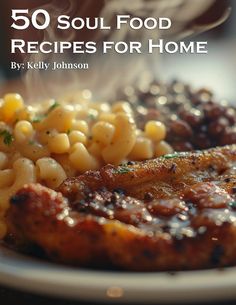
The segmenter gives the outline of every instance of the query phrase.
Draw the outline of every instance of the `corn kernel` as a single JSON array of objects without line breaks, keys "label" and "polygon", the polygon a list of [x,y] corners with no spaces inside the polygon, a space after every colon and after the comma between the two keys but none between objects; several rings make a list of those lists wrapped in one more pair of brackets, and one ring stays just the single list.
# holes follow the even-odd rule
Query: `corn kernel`
[{"label": "corn kernel", "polygon": [[17,94],[11,93],[13,94],[6,94],[4,97],[4,101],[1,110],[3,116],[3,120],[8,121],[14,118],[16,112],[24,108],[24,102],[22,98],[19,94]]},{"label": "corn kernel", "polygon": [[158,121],[150,121],[146,123],[145,128],[145,133],[147,137],[154,141],[159,141],[157,142],[164,140],[166,136],[166,128],[164,124]]},{"label": "corn kernel", "polygon": [[34,130],[32,125],[29,121],[23,120],[18,122],[17,122],[14,128],[14,134],[16,141],[20,142],[24,142],[25,140],[29,140],[33,137],[34,133]]}]

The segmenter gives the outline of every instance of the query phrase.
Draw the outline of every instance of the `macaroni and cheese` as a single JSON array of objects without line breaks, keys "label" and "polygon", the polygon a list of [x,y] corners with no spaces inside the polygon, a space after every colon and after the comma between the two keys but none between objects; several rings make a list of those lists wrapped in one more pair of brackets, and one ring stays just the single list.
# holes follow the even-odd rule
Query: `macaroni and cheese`
[{"label": "macaroni and cheese", "polygon": [[57,188],[65,179],[82,173],[88,170],[95,170],[108,163],[116,165],[129,160],[141,160],[148,159],[171,152],[172,148],[165,142],[166,128],[163,123],[156,121],[148,121],[143,131],[136,127],[134,115],[129,103],[120,101],[113,104],[91,101],[90,93],[86,90],[79,95],[70,96],[57,100],[49,100],[36,105],[27,105],[19,94],[6,94],[0,102],[0,211],[1,218],[0,223],[0,237],[4,236],[6,232],[4,216],[9,204],[9,198],[21,187],[27,183],[38,182],[53,189]]}]

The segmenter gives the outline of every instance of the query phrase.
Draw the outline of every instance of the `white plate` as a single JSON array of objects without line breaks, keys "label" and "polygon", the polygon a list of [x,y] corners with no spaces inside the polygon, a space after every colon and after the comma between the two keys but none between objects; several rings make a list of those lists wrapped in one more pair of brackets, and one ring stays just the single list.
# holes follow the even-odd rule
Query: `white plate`
[{"label": "white plate", "polygon": [[171,275],[167,273],[143,273],[91,271],[83,269],[70,268],[49,263],[19,254],[0,245],[0,284],[7,285],[16,288],[32,292],[66,298],[104,301],[135,302],[155,303],[162,302],[191,302],[223,300],[236,298],[236,268],[229,268],[222,271],[217,270],[182,272]]}]

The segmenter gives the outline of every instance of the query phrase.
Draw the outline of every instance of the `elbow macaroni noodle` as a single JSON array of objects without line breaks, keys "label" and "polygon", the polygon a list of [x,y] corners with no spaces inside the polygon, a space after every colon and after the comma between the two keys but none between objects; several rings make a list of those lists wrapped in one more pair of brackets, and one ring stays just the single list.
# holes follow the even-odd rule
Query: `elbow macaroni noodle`
[{"label": "elbow macaroni noodle", "polygon": [[108,163],[116,165],[129,160],[142,160],[151,158],[171,152],[171,147],[164,141],[166,133],[165,127],[161,122],[149,121],[143,130],[137,129],[131,107],[127,102],[119,101],[113,104],[96,102],[91,102],[89,91],[85,90],[82,94],[69,96],[58,101],[50,100],[38,105],[26,105],[22,97],[18,94],[7,94],[0,102],[0,238],[6,234],[6,226],[4,220],[4,216],[9,206],[9,198],[25,184],[38,182],[55,190],[66,178],[78,175],[88,170],[95,170]]}]

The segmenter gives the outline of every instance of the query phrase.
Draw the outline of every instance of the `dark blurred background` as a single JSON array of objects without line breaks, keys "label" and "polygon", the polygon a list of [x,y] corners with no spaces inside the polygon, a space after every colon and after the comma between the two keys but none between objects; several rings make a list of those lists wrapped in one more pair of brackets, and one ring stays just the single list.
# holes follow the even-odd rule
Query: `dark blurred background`
[{"label": "dark blurred background", "polygon": [[[160,65],[158,62],[157,73],[159,76],[161,71],[162,78],[167,79],[178,78],[191,83],[196,86],[205,86],[210,87],[223,97],[231,99],[236,98],[236,94],[234,91],[234,85],[236,81],[235,71],[236,61],[236,0],[216,0],[212,7],[203,15],[194,22],[202,25],[214,21],[221,16],[227,6],[232,7],[231,15],[226,22],[214,29],[191,39],[204,40],[208,40],[209,54],[206,56],[201,56],[194,54],[180,55],[165,55]],[[0,50],[0,84],[4,84],[10,80],[20,76],[17,72],[10,70],[9,66],[11,60],[20,59],[9,53],[10,47],[10,39],[15,36],[10,26],[11,22],[11,8],[33,8],[51,2],[48,0],[36,0],[32,1],[26,0],[9,0],[7,1],[1,1],[0,8],[0,36],[2,43]],[[103,0],[97,0],[95,5],[93,0],[86,0],[87,10],[82,12],[81,16],[98,16],[103,4]],[[34,35],[33,31],[27,30],[24,34],[24,38],[31,40]],[[84,31],[79,38],[88,39],[89,33]],[[79,7],[80,1],[76,1]],[[61,3],[67,0],[60,0]]]}]

